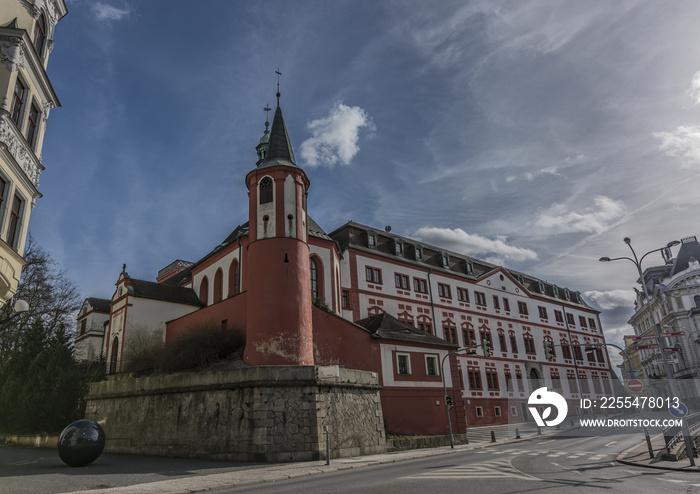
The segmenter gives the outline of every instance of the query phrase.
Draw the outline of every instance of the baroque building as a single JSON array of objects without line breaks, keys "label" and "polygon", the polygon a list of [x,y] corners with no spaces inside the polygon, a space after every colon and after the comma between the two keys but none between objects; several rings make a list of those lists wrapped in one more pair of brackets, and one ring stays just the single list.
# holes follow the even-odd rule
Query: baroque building
[{"label": "baroque building", "polygon": [[[643,272],[643,278],[637,282],[644,283],[649,294],[648,305],[642,291],[636,290],[634,313],[628,322],[634,328],[634,336],[629,337],[629,344],[626,350],[629,355],[639,354],[639,362],[636,370],[639,375],[652,380],[659,380],[666,377],[661,351],[666,354],[672,365],[675,379],[690,379],[697,380],[700,372],[700,349],[697,344],[700,339],[700,244],[694,235],[681,239],[679,250],[674,259],[670,249],[663,249],[662,254],[663,264],[650,267]],[[662,337],[660,342],[656,336],[653,324],[653,319],[660,325]],[[696,395],[697,391],[692,387],[689,395]]]},{"label": "baroque building", "polygon": [[[328,234],[310,216],[306,206],[310,179],[296,161],[277,96],[278,103],[270,130],[266,129],[256,149],[258,161],[244,179],[249,192],[248,219],[197,262],[173,261],[159,272],[156,281],[132,279],[123,266],[109,305],[109,317],[102,331],[102,349],[110,374],[128,371],[135,341],[169,342],[205,324],[237,332],[245,342],[244,363],[253,366],[337,366],[375,372],[381,386],[381,403],[387,432],[398,434],[445,434],[448,410],[455,433],[465,434],[467,426],[514,423],[531,420],[526,408],[529,394],[543,385],[560,392],[570,401],[570,410],[577,410],[578,399],[611,395],[610,366],[598,312],[588,306],[578,293],[531,276],[351,221]],[[77,325],[99,329],[87,319],[96,315],[97,299],[87,299]],[[552,355],[547,355],[546,342],[551,343]],[[451,398],[453,409],[447,409],[447,396]]]},{"label": "baroque building", "polygon": [[53,37],[56,25],[67,13],[64,0],[0,0],[0,304],[4,304],[14,296],[24,262],[23,256],[30,214],[36,202],[41,196],[38,190],[40,174],[44,168],[42,161],[42,146],[49,110],[61,105],[46,72],[49,57],[54,45]]}]

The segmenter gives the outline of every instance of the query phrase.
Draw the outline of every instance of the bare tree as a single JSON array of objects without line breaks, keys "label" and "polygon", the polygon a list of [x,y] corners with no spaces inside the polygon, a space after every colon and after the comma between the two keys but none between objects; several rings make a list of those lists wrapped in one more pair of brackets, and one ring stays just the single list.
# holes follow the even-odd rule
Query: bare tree
[{"label": "bare tree", "polygon": [[29,310],[19,314],[14,313],[10,304],[6,304],[0,311],[0,365],[19,349],[22,344],[24,334],[33,326],[40,325],[48,337],[65,332],[67,328],[73,328],[75,314],[80,306],[80,296],[77,286],[67,276],[65,271],[55,269],[55,263],[49,254],[36,243],[32,236],[28,234],[24,257],[27,264],[23,269],[15,298],[25,300],[29,305]]}]

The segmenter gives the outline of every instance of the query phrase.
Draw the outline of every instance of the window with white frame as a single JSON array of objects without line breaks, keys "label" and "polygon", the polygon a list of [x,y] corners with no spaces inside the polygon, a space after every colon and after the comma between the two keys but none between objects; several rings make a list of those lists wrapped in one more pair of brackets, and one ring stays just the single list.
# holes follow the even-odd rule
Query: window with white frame
[{"label": "window with white frame", "polygon": [[410,359],[408,354],[396,354],[397,362],[397,374],[402,375],[407,375],[411,374],[410,363]]},{"label": "window with white frame", "polygon": [[438,368],[437,357],[435,356],[425,355],[426,369],[426,375],[431,376],[435,376],[439,375]]}]

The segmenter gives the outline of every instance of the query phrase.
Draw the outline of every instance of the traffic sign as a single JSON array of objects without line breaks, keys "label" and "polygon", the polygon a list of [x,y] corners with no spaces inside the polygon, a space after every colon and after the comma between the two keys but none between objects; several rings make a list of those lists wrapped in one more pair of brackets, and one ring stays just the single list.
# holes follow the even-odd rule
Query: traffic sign
[{"label": "traffic sign", "polygon": [[681,348],[677,347],[665,347],[663,350],[666,352],[681,352],[682,350]]},{"label": "traffic sign", "polygon": [[662,337],[681,336],[685,335],[685,332],[683,331],[677,331],[679,332],[674,332],[660,333],[661,338]]},{"label": "traffic sign", "polygon": [[650,345],[639,345],[638,344],[637,349],[654,349],[659,348],[659,344],[652,344]]},{"label": "traffic sign", "polygon": [[669,407],[669,411],[673,417],[682,418],[688,414],[688,407],[681,402],[676,403],[678,404],[673,404]]},{"label": "traffic sign", "polygon": [[635,336],[631,338],[635,341],[652,339],[656,339],[658,337],[655,335],[645,335],[641,336]]},{"label": "traffic sign", "polygon": [[627,389],[632,392],[635,393],[640,393],[643,389],[643,385],[641,381],[637,379],[630,379],[627,383]]}]

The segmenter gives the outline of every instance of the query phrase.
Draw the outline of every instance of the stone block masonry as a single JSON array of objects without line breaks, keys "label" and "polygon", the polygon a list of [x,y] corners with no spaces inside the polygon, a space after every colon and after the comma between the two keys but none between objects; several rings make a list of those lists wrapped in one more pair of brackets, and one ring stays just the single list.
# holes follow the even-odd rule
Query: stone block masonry
[{"label": "stone block masonry", "polygon": [[231,370],[185,373],[107,381],[91,384],[85,417],[101,424],[107,435],[107,452],[262,462],[307,461],[325,459],[325,425],[329,429],[331,458],[386,452],[386,442],[377,376],[372,372],[343,369],[331,369],[315,366],[262,366]]}]

